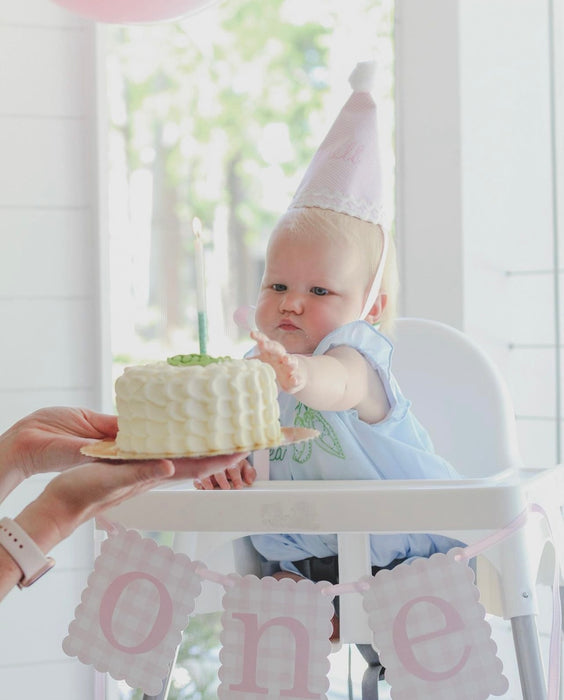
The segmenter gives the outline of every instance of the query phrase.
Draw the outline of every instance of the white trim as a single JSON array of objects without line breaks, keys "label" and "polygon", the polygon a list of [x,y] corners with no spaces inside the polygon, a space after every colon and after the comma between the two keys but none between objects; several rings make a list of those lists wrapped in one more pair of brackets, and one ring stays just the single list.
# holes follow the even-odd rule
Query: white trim
[{"label": "white trim", "polygon": [[95,34],[95,54],[94,58],[95,68],[96,103],[94,112],[96,116],[95,133],[97,147],[95,162],[97,167],[96,180],[97,221],[98,283],[99,287],[98,294],[99,348],[100,352],[99,373],[100,410],[114,414],[114,397],[112,381],[111,311],[110,254],[108,196],[108,181],[107,176],[109,172],[108,151],[108,104],[106,78],[106,47],[107,33],[103,27],[97,26]]},{"label": "white trim", "polygon": [[460,328],[463,324],[463,271],[461,225],[462,219],[460,133],[461,124],[459,90],[459,0],[427,0],[419,2],[396,0],[396,101],[397,197],[396,210],[398,253],[401,281],[402,315],[432,318]]}]

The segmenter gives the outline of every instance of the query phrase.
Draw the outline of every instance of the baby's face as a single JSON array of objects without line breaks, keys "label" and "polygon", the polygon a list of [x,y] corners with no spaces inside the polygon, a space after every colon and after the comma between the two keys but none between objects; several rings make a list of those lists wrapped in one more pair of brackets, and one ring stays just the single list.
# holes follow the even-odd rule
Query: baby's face
[{"label": "baby's face", "polygon": [[318,233],[301,238],[281,230],[274,234],[268,249],[265,270],[257,303],[256,316],[257,327],[270,338],[279,342],[291,353],[311,354],[326,335],[338,327],[358,319],[363,307],[367,285],[367,270],[361,255],[344,240],[335,242]]}]

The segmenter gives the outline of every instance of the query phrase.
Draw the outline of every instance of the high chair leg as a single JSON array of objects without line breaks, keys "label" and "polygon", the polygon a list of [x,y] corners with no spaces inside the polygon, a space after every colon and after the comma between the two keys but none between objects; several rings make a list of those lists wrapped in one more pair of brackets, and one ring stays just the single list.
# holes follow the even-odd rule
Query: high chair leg
[{"label": "high chair leg", "polygon": [[523,696],[523,700],[546,700],[547,694],[544,671],[539,646],[538,636],[535,616],[531,614],[511,618],[512,631],[519,673]]},{"label": "high chair leg", "polygon": [[378,700],[379,696],[378,691],[378,683],[383,677],[383,670],[377,653],[370,644],[357,644],[357,648],[363,657],[367,662],[368,666],[364,673],[362,681],[362,700]]}]

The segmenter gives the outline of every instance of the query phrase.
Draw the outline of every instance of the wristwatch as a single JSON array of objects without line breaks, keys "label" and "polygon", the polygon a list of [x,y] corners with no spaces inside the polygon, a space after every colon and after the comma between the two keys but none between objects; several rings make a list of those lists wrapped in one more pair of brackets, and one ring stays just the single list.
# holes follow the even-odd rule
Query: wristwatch
[{"label": "wristwatch", "polygon": [[0,520],[0,543],[16,563],[22,571],[22,577],[18,584],[19,589],[29,587],[51,569],[55,564],[55,560],[50,557],[46,557],[37,545],[21,527],[14,521],[5,517]]}]

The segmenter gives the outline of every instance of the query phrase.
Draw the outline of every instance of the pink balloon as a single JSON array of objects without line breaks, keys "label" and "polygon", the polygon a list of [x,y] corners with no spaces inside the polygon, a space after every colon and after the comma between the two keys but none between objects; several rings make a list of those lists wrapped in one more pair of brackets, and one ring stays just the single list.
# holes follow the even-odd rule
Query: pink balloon
[{"label": "pink balloon", "polygon": [[239,328],[246,330],[251,330],[256,328],[255,321],[255,313],[256,307],[247,305],[236,308],[233,314],[233,319]]},{"label": "pink balloon", "polygon": [[145,23],[176,19],[197,12],[219,0],[52,0],[57,4],[72,12],[100,22],[113,23]]}]

